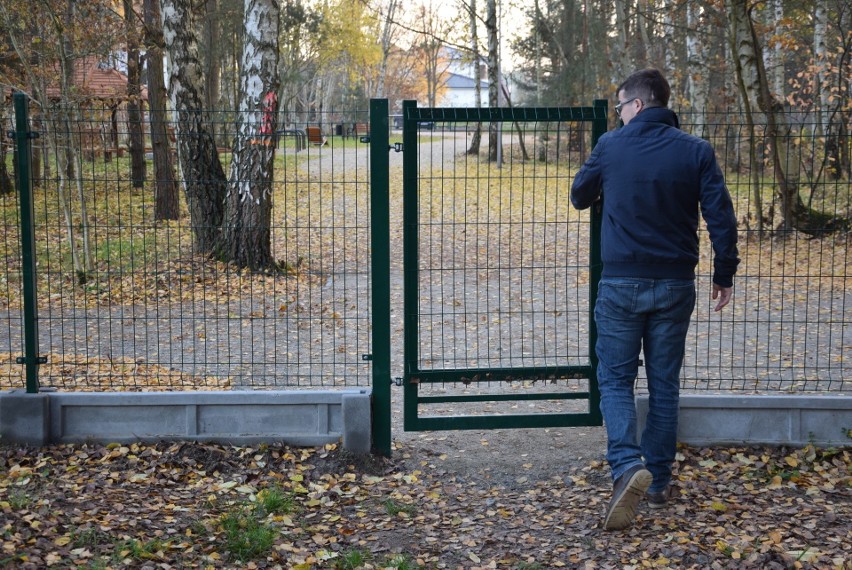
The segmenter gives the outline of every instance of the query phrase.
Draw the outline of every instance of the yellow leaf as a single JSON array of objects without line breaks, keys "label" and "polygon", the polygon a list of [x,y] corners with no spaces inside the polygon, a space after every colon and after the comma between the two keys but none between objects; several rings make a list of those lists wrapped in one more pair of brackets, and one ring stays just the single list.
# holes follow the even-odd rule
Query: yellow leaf
[{"label": "yellow leaf", "polygon": [[772,479],[770,485],[767,487],[770,489],[778,489],[782,487],[782,479],[781,477],[776,475]]},{"label": "yellow leaf", "polygon": [[70,543],[71,542],[71,538],[68,534],[63,536],[59,537],[53,542],[56,544],[60,546],[64,546]]},{"label": "yellow leaf", "polygon": [[717,501],[712,503],[711,508],[715,511],[720,512],[724,512],[727,510],[727,506],[723,503]]},{"label": "yellow leaf", "polygon": [[791,456],[787,456],[786,458],[785,456],[785,461],[789,466],[794,467],[794,468],[798,466],[798,461],[795,457]]}]

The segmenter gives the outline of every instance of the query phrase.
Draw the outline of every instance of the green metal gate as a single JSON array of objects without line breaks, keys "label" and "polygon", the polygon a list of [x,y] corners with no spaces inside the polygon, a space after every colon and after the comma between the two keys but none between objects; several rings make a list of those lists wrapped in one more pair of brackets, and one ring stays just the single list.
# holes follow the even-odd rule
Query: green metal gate
[{"label": "green metal gate", "polygon": [[[403,110],[404,376],[404,427],[406,431],[601,425],[594,349],[596,331],[592,315],[600,273],[600,209],[581,213],[568,207],[570,180],[607,126],[607,101],[596,101],[593,107],[557,108],[418,108],[415,102],[405,102]],[[487,154],[467,152],[479,127]]]}]

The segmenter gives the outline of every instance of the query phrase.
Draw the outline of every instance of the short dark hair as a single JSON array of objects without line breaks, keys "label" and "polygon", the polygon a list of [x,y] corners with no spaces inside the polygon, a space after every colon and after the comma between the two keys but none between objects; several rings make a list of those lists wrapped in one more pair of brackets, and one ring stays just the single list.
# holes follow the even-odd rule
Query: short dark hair
[{"label": "short dark hair", "polygon": [[619,86],[616,92],[618,95],[623,89],[626,99],[637,97],[648,107],[667,107],[670,96],[671,90],[668,82],[659,70],[653,68],[649,68],[634,72],[623,82]]}]

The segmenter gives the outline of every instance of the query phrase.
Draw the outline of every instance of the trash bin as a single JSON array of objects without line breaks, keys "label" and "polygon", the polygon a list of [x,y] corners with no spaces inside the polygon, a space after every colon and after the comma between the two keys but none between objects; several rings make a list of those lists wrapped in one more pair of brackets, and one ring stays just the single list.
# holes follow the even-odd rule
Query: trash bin
[{"label": "trash bin", "polygon": [[335,127],[335,135],[339,136],[343,136],[343,124],[336,124]]}]

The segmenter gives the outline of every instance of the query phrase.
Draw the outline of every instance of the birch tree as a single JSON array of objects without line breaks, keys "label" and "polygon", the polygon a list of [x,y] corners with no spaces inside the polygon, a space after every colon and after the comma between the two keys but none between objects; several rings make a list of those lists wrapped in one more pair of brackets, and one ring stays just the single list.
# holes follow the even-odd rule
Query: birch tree
[{"label": "birch tree", "polygon": [[385,90],[386,79],[391,51],[393,47],[396,11],[399,5],[399,0],[388,0],[388,2],[382,26],[380,38],[381,54],[382,54],[375,94],[376,98],[382,98],[386,97]]},{"label": "birch tree", "polygon": [[[477,22],[478,18],[476,0],[469,0],[469,3],[463,0],[462,5],[467,12],[469,25],[471,57],[473,62],[475,87],[474,94],[474,103],[477,108],[482,108],[482,71]],[[468,155],[478,155],[480,151],[482,128],[482,123],[478,122],[471,138],[471,143],[467,151]]]},{"label": "birch tree", "polygon": [[[487,7],[485,24],[488,42],[488,70],[489,92],[489,107],[499,107],[500,61],[499,63],[498,25],[496,0],[486,0]],[[489,128],[489,148],[488,157],[489,161],[494,162],[498,160],[499,133],[499,123],[491,122]]]},{"label": "birch tree", "polygon": [[240,65],[239,116],[230,169],[224,224],[216,246],[218,258],[243,267],[258,269],[273,265],[271,249],[271,222],[272,204],[275,118],[277,114],[279,9],[277,0],[245,0],[245,34]]},{"label": "birch tree", "polygon": [[202,69],[198,54],[198,42],[191,0],[162,0],[162,11],[164,42],[169,54],[169,90],[177,117],[176,130],[178,157],[194,240],[195,251],[202,253],[212,253],[224,216],[224,209],[227,181],[219,157],[208,112],[204,106]]},{"label": "birch tree", "polygon": [[738,60],[738,70],[741,75],[743,88],[749,100],[755,102],[765,115],[767,122],[767,137],[771,164],[775,177],[775,191],[781,211],[782,219],[779,229],[786,231],[797,229],[806,231],[811,229],[812,221],[799,195],[799,178],[800,160],[798,147],[794,144],[792,128],[789,124],[782,105],[771,92],[768,76],[762,55],[762,47],[756,30],[751,8],[747,4],[747,0],[732,0],[729,14],[735,39],[735,56]]},{"label": "birch tree", "polygon": [[707,20],[704,16],[705,10],[699,2],[690,2],[687,7],[687,83],[690,103],[696,115],[694,135],[701,137],[705,137],[706,117],[706,108],[709,95],[709,74],[707,62],[708,53],[705,30],[707,25]]},{"label": "birch tree", "polygon": [[828,75],[828,54],[826,38],[828,29],[828,19],[827,0],[816,0],[814,12],[814,22],[813,45],[815,73],[815,99],[819,104],[816,110],[817,116],[817,132],[820,136],[824,136],[828,129],[828,114],[830,93]]}]

